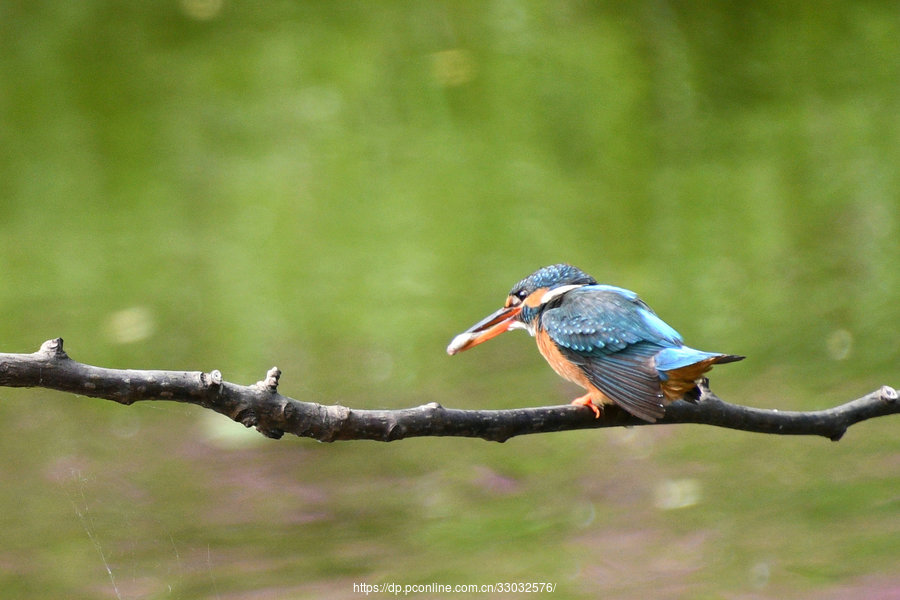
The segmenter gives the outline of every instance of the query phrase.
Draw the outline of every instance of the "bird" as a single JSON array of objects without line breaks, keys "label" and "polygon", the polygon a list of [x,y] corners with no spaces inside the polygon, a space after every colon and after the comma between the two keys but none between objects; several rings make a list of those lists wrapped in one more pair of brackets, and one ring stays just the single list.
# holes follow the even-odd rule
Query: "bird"
[{"label": "bird", "polygon": [[571,401],[573,405],[589,407],[598,419],[605,405],[617,405],[635,417],[652,423],[665,416],[665,405],[676,400],[699,398],[699,384],[713,365],[740,361],[744,356],[696,350],[684,345],[681,335],[659,317],[635,292],[617,286],[601,284],[582,270],[569,264],[556,264],[541,268],[514,285],[507,296],[504,306],[453,338],[447,349],[448,354],[455,355],[513,329],[524,329],[535,338],[539,351],[558,375],[584,388],[587,393]]}]

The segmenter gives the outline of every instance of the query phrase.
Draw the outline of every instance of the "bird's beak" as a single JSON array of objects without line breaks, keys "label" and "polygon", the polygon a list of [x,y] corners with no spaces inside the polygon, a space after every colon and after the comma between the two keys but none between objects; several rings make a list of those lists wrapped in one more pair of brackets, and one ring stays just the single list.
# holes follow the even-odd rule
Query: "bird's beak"
[{"label": "bird's beak", "polygon": [[447,348],[447,354],[453,355],[493,338],[506,331],[517,323],[516,318],[522,309],[522,305],[510,307],[504,307],[488,316],[454,338]]}]

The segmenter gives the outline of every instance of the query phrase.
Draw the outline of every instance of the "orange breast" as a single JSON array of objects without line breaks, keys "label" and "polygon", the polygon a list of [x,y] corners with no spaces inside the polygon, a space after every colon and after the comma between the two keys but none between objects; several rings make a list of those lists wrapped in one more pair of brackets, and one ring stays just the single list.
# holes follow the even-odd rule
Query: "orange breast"
[{"label": "orange breast", "polygon": [[592,385],[580,368],[564,357],[556,345],[544,330],[539,330],[535,336],[538,348],[540,352],[557,374],[587,390],[593,402],[597,405],[614,403],[604,393]]},{"label": "orange breast", "polygon": [[592,387],[584,374],[580,369],[565,358],[545,330],[539,330],[535,336],[538,348],[540,352],[557,374],[566,379],[577,384],[586,389]]}]

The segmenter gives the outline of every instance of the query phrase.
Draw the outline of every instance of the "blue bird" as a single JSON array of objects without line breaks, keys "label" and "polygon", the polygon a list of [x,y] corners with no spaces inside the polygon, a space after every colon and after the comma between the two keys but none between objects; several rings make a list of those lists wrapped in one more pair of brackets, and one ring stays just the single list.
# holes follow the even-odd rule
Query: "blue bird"
[{"label": "blue bird", "polygon": [[539,269],[513,286],[503,307],[455,337],[446,350],[451,355],[466,350],[511,329],[524,328],[535,338],[540,352],[557,374],[585,389],[587,393],[571,403],[592,408],[598,419],[603,405],[615,404],[637,417],[652,423],[665,415],[665,404],[697,393],[698,382],[713,365],[741,360],[743,356],[700,351],[683,345],[682,337],[633,292],[619,287],[599,284],[593,277],[568,264],[558,264]]}]

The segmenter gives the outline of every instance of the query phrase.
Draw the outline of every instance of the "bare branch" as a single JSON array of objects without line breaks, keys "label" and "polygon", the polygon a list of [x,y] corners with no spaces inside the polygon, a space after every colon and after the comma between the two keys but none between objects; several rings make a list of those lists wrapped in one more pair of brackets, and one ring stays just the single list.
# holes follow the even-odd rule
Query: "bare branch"
[{"label": "bare branch", "polygon": [[[324,405],[299,401],[279,394],[277,388],[281,371],[273,366],[263,380],[247,387],[224,381],[220,372],[137,370],[110,369],[82,364],[71,359],[63,350],[63,340],[58,338],[44,343],[38,352],[30,354],[0,354],[0,387],[39,387],[106,399],[127,405],[138,401],[165,400],[196,404],[220,413],[271,438],[279,438],[285,433],[327,441],[362,439],[388,441],[420,436],[449,436],[472,437],[501,442],[518,435],[593,428],[652,425],[613,407],[608,407],[599,419],[582,407],[568,405],[502,410],[467,410],[447,409],[436,403],[398,410],[357,410],[338,405]],[[866,419],[900,413],[897,390],[887,386],[837,407],[818,411],[796,412],[750,408],[726,403],[713,394],[704,383],[698,402],[678,401],[668,406],[665,417],[654,424],[704,424],[760,433],[823,436],[835,441],[841,438],[848,427]]]}]

